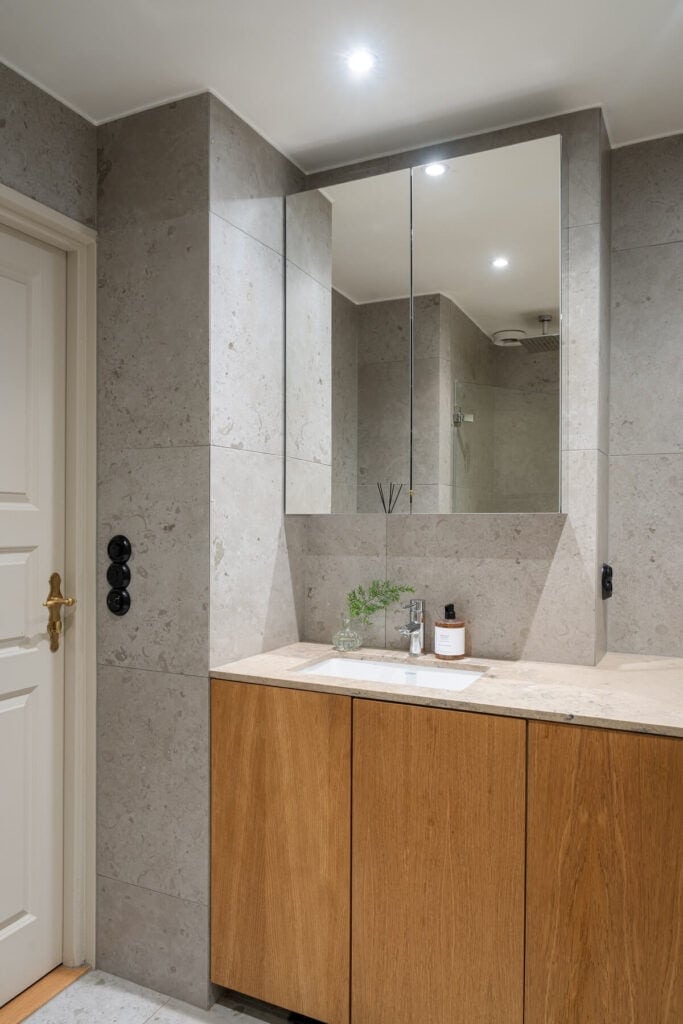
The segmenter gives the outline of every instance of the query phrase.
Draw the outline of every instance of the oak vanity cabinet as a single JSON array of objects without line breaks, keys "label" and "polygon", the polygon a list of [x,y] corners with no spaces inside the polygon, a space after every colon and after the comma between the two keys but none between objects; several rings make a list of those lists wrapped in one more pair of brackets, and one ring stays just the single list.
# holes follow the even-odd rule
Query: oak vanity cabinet
[{"label": "oak vanity cabinet", "polygon": [[330,1024],[349,1024],[349,941],[351,730],[351,698],[252,684],[212,680],[212,729],[211,977],[215,983]]},{"label": "oak vanity cabinet", "polygon": [[353,735],[352,1003],[351,1018],[355,1024],[522,1024],[523,1006],[524,936],[524,861],[526,724],[524,720],[399,704],[354,700]]},{"label": "oak vanity cabinet", "polygon": [[679,1024],[683,1019],[683,740],[592,728],[529,722],[526,1002],[525,1024]]}]

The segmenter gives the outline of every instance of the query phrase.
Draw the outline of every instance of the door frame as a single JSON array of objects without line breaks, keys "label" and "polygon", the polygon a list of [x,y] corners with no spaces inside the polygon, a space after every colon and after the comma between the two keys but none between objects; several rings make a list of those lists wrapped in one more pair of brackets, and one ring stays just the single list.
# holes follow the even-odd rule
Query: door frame
[{"label": "door frame", "polygon": [[63,636],[65,657],[64,726],[64,804],[63,961],[66,966],[94,965],[96,870],[95,858],[96,688],[96,258],[96,231],[6,186],[0,184],[0,224],[67,253],[66,350],[66,523],[64,575],[67,589],[78,598],[77,613],[67,617]]}]

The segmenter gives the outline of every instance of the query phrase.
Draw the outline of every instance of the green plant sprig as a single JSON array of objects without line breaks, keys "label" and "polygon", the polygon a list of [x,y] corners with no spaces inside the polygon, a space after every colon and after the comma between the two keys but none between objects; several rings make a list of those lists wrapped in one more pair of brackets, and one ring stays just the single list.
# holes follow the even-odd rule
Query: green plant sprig
[{"label": "green plant sprig", "polygon": [[347,594],[347,604],[350,618],[358,620],[363,625],[369,625],[372,615],[399,601],[402,594],[414,592],[414,587],[394,583],[389,580],[373,580],[366,590],[363,586],[359,586]]}]

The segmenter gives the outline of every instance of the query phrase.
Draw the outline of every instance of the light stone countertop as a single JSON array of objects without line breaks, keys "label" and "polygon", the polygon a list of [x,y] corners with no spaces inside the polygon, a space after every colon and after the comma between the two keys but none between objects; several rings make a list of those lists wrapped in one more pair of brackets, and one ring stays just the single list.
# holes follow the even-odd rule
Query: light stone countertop
[{"label": "light stone countertop", "polygon": [[565,664],[468,658],[453,662],[440,661],[428,653],[419,658],[420,666],[443,666],[485,672],[484,676],[460,691],[302,674],[301,668],[330,657],[380,660],[417,665],[406,653],[364,648],[343,656],[329,645],[297,643],[212,669],[210,676],[216,678],[398,702],[663,735],[683,737],[683,659],[608,653],[596,667]]}]

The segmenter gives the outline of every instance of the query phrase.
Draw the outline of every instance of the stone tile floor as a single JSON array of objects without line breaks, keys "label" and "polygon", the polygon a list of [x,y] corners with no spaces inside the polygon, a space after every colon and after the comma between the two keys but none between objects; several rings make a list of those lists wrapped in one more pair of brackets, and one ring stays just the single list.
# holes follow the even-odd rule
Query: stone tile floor
[{"label": "stone tile floor", "polygon": [[284,1024],[290,1017],[286,1014],[251,1005],[247,1008],[240,1003],[226,998],[206,1012],[138,985],[98,970],[93,970],[83,976],[28,1018],[26,1024]]}]

